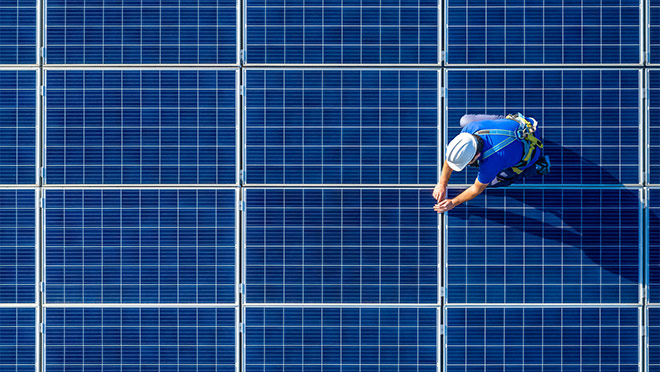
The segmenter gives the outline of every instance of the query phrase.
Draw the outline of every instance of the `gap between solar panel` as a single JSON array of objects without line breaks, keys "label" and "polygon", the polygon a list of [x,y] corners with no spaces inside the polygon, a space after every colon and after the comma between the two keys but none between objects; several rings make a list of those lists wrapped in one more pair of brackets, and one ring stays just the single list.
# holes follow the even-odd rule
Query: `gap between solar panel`
[{"label": "gap between solar panel", "polygon": [[[542,143],[534,134],[537,128],[538,122],[533,118],[518,113],[505,116],[491,115],[464,115],[461,119],[461,126],[463,130],[447,146],[447,159],[444,163],[440,180],[434,191],[433,196],[439,202],[433,207],[437,212],[443,213],[464,202],[471,200],[480,194],[488,187],[506,187],[526,177],[533,175],[543,175],[550,172],[550,162],[548,156],[541,156]],[[479,174],[473,185],[453,199],[446,198],[446,190],[452,171],[461,172],[468,165],[479,168]]]}]

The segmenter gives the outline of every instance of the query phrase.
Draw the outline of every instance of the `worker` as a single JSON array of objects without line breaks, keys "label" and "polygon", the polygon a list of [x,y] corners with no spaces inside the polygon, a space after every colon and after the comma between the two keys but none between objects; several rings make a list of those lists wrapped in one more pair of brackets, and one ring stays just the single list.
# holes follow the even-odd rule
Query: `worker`
[{"label": "worker", "polygon": [[[495,188],[508,186],[524,178],[535,174],[544,175],[550,172],[550,162],[548,156],[541,156],[542,142],[534,135],[537,125],[536,119],[519,114],[503,116],[493,115],[464,115],[459,123],[463,129],[447,146],[446,157],[439,182],[433,192],[433,196],[438,202],[433,209],[439,213],[444,213],[465,202],[471,200],[480,194],[488,187]],[[474,184],[452,199],[447,198],[447,185],[453,171],[461,172],[468,165],[478,168],[478,175]]]}]

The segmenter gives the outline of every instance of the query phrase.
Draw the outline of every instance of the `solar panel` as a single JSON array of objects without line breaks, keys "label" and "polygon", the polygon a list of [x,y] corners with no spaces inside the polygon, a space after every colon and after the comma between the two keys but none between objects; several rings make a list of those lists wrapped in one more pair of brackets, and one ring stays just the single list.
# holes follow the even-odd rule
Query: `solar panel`
[{"label": "solar panel", "polygon": [[647,371],[652,372],[656,372],[660,371],[660,308],[655,307],[647,308],[648,315],[647,319],[648,329],[648,349],[647,347],[648,362]]},{"label": "solar panel", "polygon": [[267,189],[246,189],[245,194],[246,205],[245,224],[245,265],[246,303],[437,303],[437,279],[438,216],[432,209],[433,201],[430,190],[326,189]]},{"label": "solar panel", "polygon": [[230,308],[47,308],[45,312],[44,361],[46,372],[58,372],[76,370],[163,371],[201,371],[236,372],[236,309]]},{"label": "solar panel", "polygon": [[656,0],[650,0],[646,3],[648,4],[647,15],[647,33],[646,31],[647,39],[647,62],[655,64],[660,63],[660,3]]},{"label": "solar panel", "polygon": [[[640,103],[640,70],[526,70],[449,70],[446,75],[448,88],[446,104],[447,142],[460,132],[459,121],[462,115],[484,113],[502,115],[519,112],[539,120],[539,135],[544,144],[544,154],[550,156],[552,167],[550,174],[530,179],[526,183],[545,184],[607,185],[616,184],[639,184],[641,171],[640,138],[641,134]],[[452,174],[452,181],[456,183],[474,183],[477,171],[469,170],[464,174]]]},{"label": "solar panel", "polygon": [[436,71],[358,70],[248,70],[246,75],[245,134],[245,151],[244,166],[247,184],[434,184],[437,178],[438,118],[438,77]]},{"label": "solar panel", "polygon": [[306,371],[388,371],[437,372],[436,309],[432,308],[260,308],[247,307],[245,311],[246,317],[245,350],[245,372],[256,372],[291,370]]},{"label": "solar panel", "polygon": [[0,193],[0,303],[35,303],[35,259],[36,255],[35,240],[36,225],[35,212],[35,190],[16,190],[2,189]]},{"label": "solar panel", "polygon": [[245,4],[245,35],[244,39],[246,51],[245,62],[252,64],[438,64],[438,6],[438,0],[416,0],[386,1],[364,0],[304,0],[282,1],[248,0]]},{"label": "solar panel", "polygon": [[[35,184],[35,176],[36,172],[35,161],[36,114],[37,110],[36,89],[36,70],[0,70],[0,121],[0,184]],[[0,15],[3,9],[0,4]],[[3,44],[0,40],[0,51]]]},{"label": "solar panel", "polygon": [[648,91],[647,106],[647,118],[648,132],[647,147],[648,151],[647,155],[648,168],[648,182],[652,184],[660,184],[660,143],[657,138],[660,136],[660,126],[657,121],[660,120],[660,70],[647,70],[647,87]]},{"label": "solar panel", "polygon": [[653,303],[660,303],[660,189],[650,188],[648,191],[648,200],[647,202],[649,215],[647,224],[648,234],[648,273],[647,294],[648,302]]},{"label": "solar panel", "polygon": [[37,51],[37,4],[36,0],[2,0],[0,3],[0,64],[35,64]]},{"label": "solar panel", "polygon": [[448,308],[446,312],[447,325],[446,372],[464,372],[470,370],[482,370],[496,367],[502,370],[530,371],[549,370],[569,370],[576,371],[599,370],[614,370],[624,372],[636,372],[640,370],[639,309],[635,307],[625,308]]},{"label": "solar panel", "polygon": [[451,64],[607,64],[640,63],[641,43],[640,39],[641,13],[639,0],[574,1],[568,0],[545,1],[541,0],[518,0],[512,1],[494,0],[449,0],[447,4],[446,27],[446,61]]},{"label": "solar panel", "polygon": [[52,303],[235,303],[236,249],[236,193],[234,189],[214,190],[46,190],[45,199],[45,300]]},{"label": "solar panel", "polygon": [[25,372],[35,372],[35,367],[36,343],[35,314],[35,308],[0,308],[0,370],[4,371]]},{"label": "solar panel", "polygon": [[96,70],[74,71],[48,70],[46,74],[46,114],[45,182],[50,184],[236,184],[237,76],[236,70]]},{"label": "solar panel", "polygon": [[48,0],[45,7],[45,32],[46,60],[48,64],[237,64],[237,16],[238,2],[234,0],[194,0],[190,1],[158,0],[81,0],[77,1],[57,0]]},{"label": "solar panel", "polygon": [[640,276],[640,195],[638,190],[596,189],[583,190],[579,189],[552,190],[532,189],[490,190],[483,195],[450,211],[447,220],[447,303],[638,303]]}]

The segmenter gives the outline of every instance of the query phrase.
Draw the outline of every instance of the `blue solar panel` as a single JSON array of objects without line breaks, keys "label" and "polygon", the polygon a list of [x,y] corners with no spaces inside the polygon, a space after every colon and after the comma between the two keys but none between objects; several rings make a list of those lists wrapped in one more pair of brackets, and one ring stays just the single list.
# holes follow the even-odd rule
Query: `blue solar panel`
[{"label": "blue solar panel", "polygon": [[36,255],[35,240],[36,227],[35,210],[35,190],[8,190],[0,190],[0,303],[35,303],[35,259]]},{"label": "blue solar panel", "polygon": [[657,64],[660,63],[660,2],[657,0],[649,0],[648,2],[647,23],[647,29],[648,27],[647,36],[648,51],[647,55],[649,63]]},{"label": "blue solar panel", "polygon": [[660,124],[657,123],[660,119],[660,70],[648,70],[647,85],[648,91],[647,106],[648,104],[647,112],[648,116],[647,121],[649,130],[647,142],[648,154],[648,165],[649,167],[648,182],[652,184],[660,184],[660,141],[658,138],[660,135]]},{"label": "blue solar panel", "polygon": [[638,303],[640,279],[640,195],[638,190],[567,190],[490,190],[484,195],[454,209],[448,214],[447,249],[447,303]]},{"label": "blue solar panel", "polygon": [[245,35],[246,62],[260,64],[424,64],[438,64],[438,0],[404,0],[400,1],[358,0],[274,0],[248,0],[245,4]]},{"label": "blue solar panel", "polygon": [[660,308],[654,307],[652,308],[647,308],[648,315],[647,319],[648,331],[648,347],[647,351],[648,359],[648,365],[647,372],[656,372],[660,371]]},{"label": "blue solar panel", "polygon": [[35,64],[37,51],[37,0],[2,0],[0,3],[0,64]]},{"label": "blue solar panel", "polygon": [[36,338],[35,308],[0,308],[0,371],[27,372],[35,372]]},{"label": "blue solar panel", "polygon": [[660,303],[660,189],[648,189],[648,209],[649,213],[648,224],[648,269],[647,298],[650,303]]},{"label": "blue solar panel", "polygon": [[237,129],[236,84],[237,71],[193,70],[155,70],[57,71],[49,70],[46,74],[46,183],[52,184],[236,184],[236,133]]},{"label": "blue solar panel", "polygon": [[0,76],[0,184],[35,184],[35,161],[36,113],[36,88],[36,71],[32,70],[15,71],[7,70],[1,70]]},{"label": "blue solar panel", "polygon": [[215,190],[47,190],[45,200],[45,252],[46,302],[89,303],[235,303],[236,219],[236,192],[232,189]]},{"label": "blue solar panel", "polygon": [[45,9],[45,27],[46,61],[50,64],[237,64],[237,16],[238,2],[234,0],[195,0],[189,1],[161,0],[48,0]]},{"label": "blue solar panel", "polygon": [[171,371],[236,372],[236,310],[231,308],[54,308],[47,308],[45,312],[44,372],[83,371]]},{"label": "blue solar panel", "polygon": [[[641,135],[640,104],[640,70],[461,70],[449,70],[447,74],[447,109],[448,143],[460,130],[459,121],[462,115],[484,113],[502,115],[519,112],[539,120],[539,134],[544,144],[544,154],[550,156],[552,167],[551,174],[529,179],[526,183],[561,184],[640,184],[640,139]],[[473,183],[476,177],[476,170],[469,170],[464,174],[453,174],[451,180],[456,183]]]},{"label": "blue solar panel", "polygon": [[636,372],[640,371],[639,308],[448,308],[446,314],[446,353],[446,372],[457,372],[495,370],[531,372],[536,371],[607,371]]},{"label": "blue solar panel", "polygon": [[246,290],[246,303],[437,303],[437,277],[438,217],[431,208],[433,201],[429,190],[307,189],[271,189],[267,190],[247,189],[246,194],[245,240]]},{"label": "blue solar panel", "polygon": [[639,0],[597,0],[585,1],[563,0],[508,0],[448,0],[447,5],[447,44],[446,61],[452,64],[591,64],[640,63],[641,42],[640,38],[641,16]]},{"label": "blue solar panel", "polygon": [[245,353],[245,372],[284,371],[354,371],[437,372],[436,309],[430,308],[250,308],[245,309],[246,316]]},{"label": "blue solar panel", "polygon": [[246,72],[245,145],[244,167],[246,171],[246,183],[253,184],[434,184],[437,178],[438,118],[438,79],[436,71],[334,70],[251,70]]}]

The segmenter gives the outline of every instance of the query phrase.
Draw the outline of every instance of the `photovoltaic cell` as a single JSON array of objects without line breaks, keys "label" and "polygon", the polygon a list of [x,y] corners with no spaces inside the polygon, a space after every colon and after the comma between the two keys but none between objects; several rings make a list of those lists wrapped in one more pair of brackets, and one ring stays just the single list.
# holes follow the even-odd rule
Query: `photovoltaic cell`
[{"label": "photovoltaic cell", "polygon": [[58,71],[48,70],[46,74],[46,183],[51,184],[236,184],[236,151],[237,109],[236,105],[237,73],[233,70],[150,70]]},{"label": "photovoltaic cell", "polygon": [[656,372],[660,371],[660,308],[654,307],[650,308],[647,308],[648,316],[648,347],[647,351],[648,355],[648,362],[647,371],[652,372]]},{"label": "photovoltaic cell", "polygon": [[648,31],[647,30],[648,44],[648,62],[655,64],[660,63],[660,1],[656,0],[649,0],[648,3],[647,25]]},{"label": "photovoltaic cell", "polygon": [[358,70],[251,70],[246,72],[245,139],[245,157],[246,183],[252,184],[434,184],[437,178],[438,124],[438,77],[436,71]]},{"label": "photovoltaic cell", "polygon": [[35,241],[36,222],[35,215],[35,190],[11,190],[5,189],[0,191],[0,303],[35,303],[36,284],[35,279],[35,258],[36,254]]},{"label": "photovoltaic cell", "polygon": [[[532,177],[525,183],[590,185],[595,184],[640,184],[640,115],[640,70],[452,70],[447,72],[447,143],[460,132],[459,121],[462,115],[484,113],[502,115],[520,112],[539,121],[537,134],[544,143],[543,153],[549,155],[552,166],[550,174],[540,177]],[[476,177],[476,170],[469,170],[464,174],[453,174],[451,180],[456,183],[473,183]]]},{"label": "photovoltaic cell", "polygon": [[647,227],[648,231],[648,279],[647,290],[648,302],[653,303],[660,303],[660,189],[652,188],[648,190],[648,223]]},{"label": "photovoltaic cell", "polygon": [[245,191],[246,201],[245,234],[246,303],[437,303],[437,268],[438,218],[432,207],[434,201],[429,190],[327,189],[271,189],[265,190],[249,189]]},{"label": "photovoltaic cell", "polygon": [[246,308],[245,367],[246,372],[282,371],[293,370],[306,371],[388,371],[435,372],[437,360],[436,327],[436,308],[250,308]]},{"label": "photovoltaic cell", "polygon": [[36,345],[35,312],[35,308],[0,308],[0,371],[28,372],[35,372],[35,351]]},{"label": "photovoltaic cell", "polygon": [[624,372],[636,372],[640,370],[639,312],[639,308],[448,308],[446,314],[447,323],[446,372],[460,372],[489,369],[497,365],[500,369],[521,371],[558,370],[586,371],[591,370],[614,370]]},{"label": "photovoltaic cell", "polygon": [[238,3],[234,0],[197,0],[187,1],[163,0],[47,0],[45,8],[45,42],[47,49],[47,64],[237,64],[237,15]]},{"label": "photovoltaic cell", "polygon": [[89,190],[47,190],[45,200],[45,249],[46,301],[52,303],[235,303],[236,213],[235,190]]},{"label": "photovoltaic cell", "polygon": [[438,64],[438,2],[434,0],[405,0],[399,1],[383,0],[247,0],[245,8],[245,28],[246,62],[256,64]]},{"label": "photovoltaic cell", "polygon": [[36,64],[37,42],[37,4],[36,0],[2,0],[0,3],[0,64]]},{"label": "photovoltaic cell", "polygon": [[[37,89],[36,80],[36,71],[22,71],[0,70],[0,184],[35,184],[35,163],[36,111],[36,93]],[[0,19],[4,16],[0,4]],[[2,48],[0,40],[0,51]]]},{"label": "photovoltaic cell", "polygon": [[448,215],[447,242],[447,303],[638,303],[640,279],[640,196],[637,190],[616,189],[594,190],[567,189],[563,190],[514,189],[508,190],[490,190],[485,194],[453,209]]},{"label": "photovoltaic cell", "polygon": [[647,108],[648,117],[647,122],[649,133],[647,141],[648,155],[648,168],[649,166],[648,182],[652,184],[660,184],[660,141],[657,136],[660,136],[660,124],[657,123],[660,119],[660,70],[647,70],[647,85],[648,89]]},{"label": "photovoltaic cell", "polygon": [[641,23],[640,0],[589,0],[585,1],[565,0],[546,1],[542,0],[449,0],[447,4],[447,44],[446,61],[451,64],[607,64],[640,63],[640,29]]},{"label": "photovoltaic cell", "polygon": [[46,372],[58,372],[78,370],[169,371],[197,371],[234,372],[236,368],[236,319],[235,308],[49,308],[45,310],[44,362]]}]

